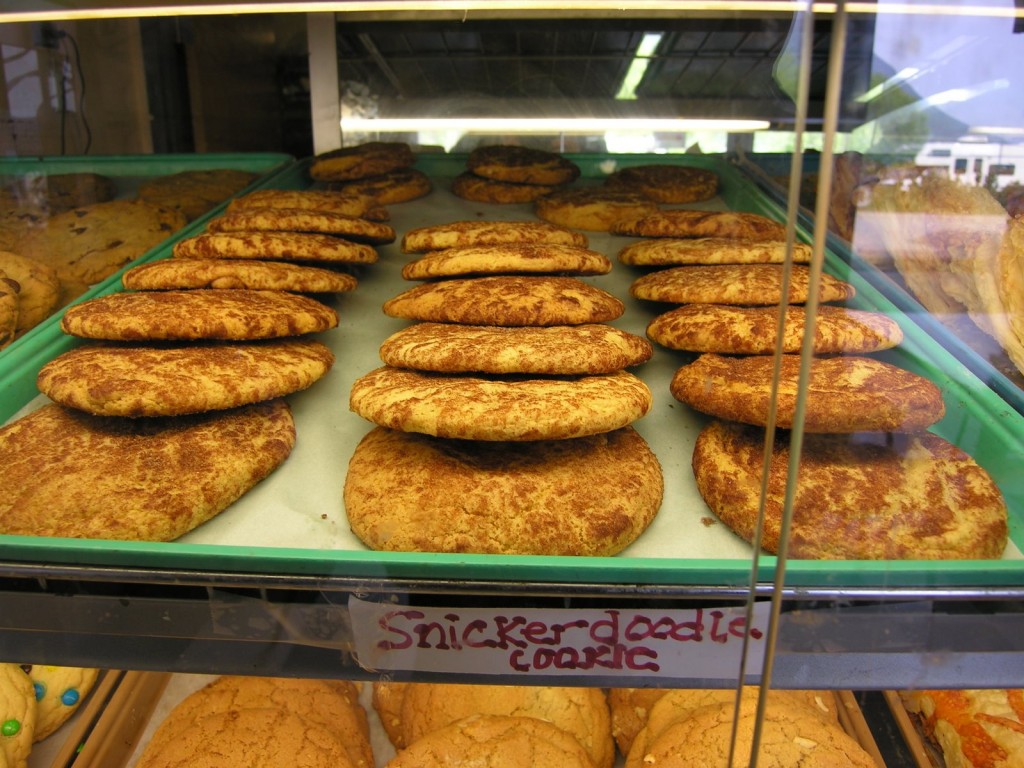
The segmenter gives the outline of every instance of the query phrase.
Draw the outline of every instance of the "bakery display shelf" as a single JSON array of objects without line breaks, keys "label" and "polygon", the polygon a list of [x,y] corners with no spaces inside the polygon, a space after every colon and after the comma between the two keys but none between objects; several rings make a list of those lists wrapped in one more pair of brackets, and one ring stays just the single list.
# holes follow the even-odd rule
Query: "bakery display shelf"
[{"label": "bakery display shelf", "polygon": [[[215,679],[214,675],[140,671],[131,671],[123,674],[109,704],[80,746],[75,762],[75,768],[130,768],[135,765],[156,729],[180,701]],[[887,761],[880,745],[876,742],[857,698],[851,691],[839,690],[833,693],[840,726],[872,756],[879,768],[897,765]],[[369,685],[362,685],[358,701],[366,713],[375,766],[384,766],[395,753],[371,700],[372,690]],[[32,764],[28,768],[58,768],[58,763]],[[621,754],[615,764],[619,768],[625,764]]]},{"label": "bakery display shelf", "polygon": [[[962,364],[975,374],[984,384],[1020,413],[1024,413],[1024,387],[993,363],[991,355],[1007,356],[998,349],[998,343],[976,328],[969,338],[965,330],[974,326],[964,315],[962,326],[955,330],[942,322],[925,308],[909,290],[895,268],[884,269],[868,260],[857,250],[861,243],[851,243],[829,230],[826,237],[828,250],[848,264],[887,299],[897,309],[936,340]],[[773,199],[784,205],[788,192],[776,180],[789,174],[791,156],[776,154],[745,154],[733,159],[738,168]],[[805,153],[802,166],[806,174],[816,172],[820,155]],[[802,206],[797,217],[805,229],[813,229],[814,213]],[[881,243],[875,243],[872,234],[864,234],[866,227],[857,225],[855,240],[863,238],[873,248],[885,248]],[[1007,358],[1004,365],[1014,365]]]},{"label": "bakery display shelf", "polygon": [[[341,499],[347,459],[371,425],[347,409],[351,381],[379,365],[378,345],[405,323],[383,316],[382,302],[408,287],[399,271],[408,258],[395,244],[379,247],[380,261],[357,270],[359,286],[334,300],[341,319],[338,328],[319,336],[338,356],[333,371],[309,390],[290,397],[298,432],[296,448],[283,466],[222,514],[177,541],[166,543],[0,536],[0,649],[31,638],[62,658],[103,659],[126,650],[109,639],[132,637],[132,659],[143,667],[196,671],[250,668],[257,658],[283,669],[368,674],[352,661],[347,600],[354,596],[445,605],[450,602],[575,607],[592,604],[679,606],[743,603],[751,577],[751,548],[711,518],[693,483],[688,457],[703,419],[671,398],[667,382],[686,356],[661,349],[638,372],[656,396],[654,410],[635,425],[661,460],[666,478],[666,501],[650,529],[619,556],[598,558],[369,552],[349,531]],[[1020,556],[1024,482],[1018,471],[1023,420],[924,330],[907,321],[905,344],[885,357],[933,379],[945,390],[948,415],[934,430],[968,450],[995,477],[1010,504],[1012,545],[999,561],[790,561],[785,568],[786,644],[777,650],[776,679],[793,684],[807,674],[829,687],[880,686],[923,677],[957,685],[1022,652],[1000,638],[1021,636],[1016,614],[998,611],[995,601],[1024,599],[1024,560]],[[434,180],[435,192],[423,199],[389,207],[396,231],[463,218],[532,219],[530,206],[472,204],[450,195],[448,183],[464,166],[464,156],[422,155],[418,165]],[[76,344],[52,319],[0,365],[5,420],[40,405],[34,378],[43,363]],[[720,155],[687,156],[678,161],[715,169],[722,179],[721,194],[703,206],[746,210],[784,218],[781,207]],[[587,279],[624,299],[628,311],[616,325],[640,335],[658,310],[628,298],[628,286],[637,274],[613,258],[627,239],[593,232],[590,246],[613,257],[612,275]],[[904,317],[877,289],[831,252],[825,268],[857,286],[856,305]],[[569,156],[583,168],[581,184],[594,183],[616,166],[653,161],[649,156]],[[279,188],[309,187],[306,163],[296,163],[273,177]],[[759,557],[755,593],[763,598],[772,593],[775,557]],[[305,629],[306,621],[338,628],[326,638]],[[963,619],[960,605],[981,600],[980,616]],[[93,295],[120,290],[119,274],[96,288]],[[888,632],[898,622],[905,638],[895,643]],[[168,242],[150,258],[169,256]],[[993,631],[978,633],[979,621]]]},{"label": "bakery display shelf", "polygon": [[[742,587],[749,581],[750,548],[721,525],[706,525],[707,509],[694,487],[689,462],[690,447],[705,420],[669,396],[667,382],[686,356],[663,349],[636,371],[656,396],[653,411],[635,425],[661,460],[666,477],[666,497],[660,513],[646,533],[618,557],[596,558],[369,552],[348,531],[341,500],[345,466],[354,447],[371,426],[347,408],[347,397],[352,381],[380,364],[377,349],[387,335],[406,324],[383,315],[382,302],[410,286],[398,273],[407,258],[395,244],[379,247],[380,261],[358,269],[359,287],[334,299],[341,319],[338,328],[319,335],[338,356],[333,370],[315,386],[290,398],[298,430],[297,448],[283,466],[224,513],[179,540],[168,543],[0,537],[0,558],[14,562],[219,571],[333,577],[671,585],[715,584]],[[948,414],[933,430],[962,447],[993,475],[1009,503],[1012,545],[1004,560],[946,562],[898,561],[856,562],[793,561],[787,565],[787,584],[795,587],[858,588],[1024,586],[1024,559],[1020,558],[1024,481],[1018,472],[1024,420],[958,362],[937,341],[914,324],[904,322],[905,343],[881,357],[931,378],[944,390]],[[412,227],[464,218],[533,218],[530,205],[474,205],[453,196],[446,186],[464,166],[464,156],[424,154],[418,163],[436,183],[434,193],[417,201],[391,206],[392,223],[399,235]],[[40,403],[34,380],[42,363],[78,343],[61,332],[55,316],[0,361],[3,419]],[[784,218],[780,207],[719,155],[686,156],[685,162],[716,169],[722,180],[720,197],[705,205],[752,211]],[[617,263],[610,275],[587,279],[626,300],[627,312],[615,325],[640,334],[659,309],[628,298],[628,286],[638,273]],[[829,252],[825,269],[857,286],[855,305],[904,317],[874,286],[844,261]],[[585,156],[570,156],[582,167],[583,183],[596,181],[616,166],[651,161],[647,156]],[[309,187],[305,163],[296,163],[274,177],[276,187]],[[592,232],[591,247],[613,256],[629,239]],[[93,289],[92,296],[120,290],[120,273]],[[770,582],[774,558],[763,557],[762,577]],[[146,258],[169,256],[169,241]],[[184,237],[205,224],[200,220],[178,236]]]}]

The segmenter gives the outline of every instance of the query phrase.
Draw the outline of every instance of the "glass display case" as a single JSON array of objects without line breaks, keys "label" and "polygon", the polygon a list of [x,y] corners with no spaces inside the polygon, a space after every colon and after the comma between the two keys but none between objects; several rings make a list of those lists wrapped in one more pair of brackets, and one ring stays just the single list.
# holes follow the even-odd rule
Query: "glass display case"
[{"label": "glass display case", "polygon": [[[288,399],[298,437],[287,461],[217,516],[170,542],[0,534],[0,659],[164,672],[642,687],[727,687],[742,682],[776,687],[871,691],[1024,687],[1021,437],[1024,432],[1024,291],[1021,231],[1021,9],[1012,3],[617,2],[525,3],[374,2],[121,4],[23,1],[0,9],[3,72],[0,174],[6,179],[90,172],[114,178],[120,197],[132,196],[151,178],[187,170],[231,167],[250,172],[246,191],[327,189],[311,172],[316,157],[373,142],[409,145],[431,192],[387,207],[395,238],[375,246],[378,258],[351,271],[359,286],[327,301],[338,313],[337,327],[318,335],[335,355],[329,375]],[[731,421],[676,397],[676,374],[708,354],[654,342],[650,359],[634,369],[653,399],[634,427],[656,457],[665,488],[656,514],[635,539],[612,555],[375,550],[354,534],[343,500],[349,463],[373,425],[349,406],[353,385],[381,364],[380,345],[408,323],[381,308],[406,288],[404,233],[444,222],[537,220],[533,202],[485,203],[452,192],[474,150],[495,145],[524,147],[563,157],[576,167],[575,188],[601,187],[623,169],[665,166],[699,169],[717,180],[713,197],[660,207],[757,214],[782,224],[783,279],[805,269],[813,288],[833,279],[848,287],[842,307],[889,318],[900,326],[899,343],[863,354],[939,391],[942,411],[914,430],[850,428],[836,441],[846,459],[822,458],[834,430],[813,425],[820,405],[836,420],[860,406],[812,375],[812,361],[844,358],[812,349],[813,330],[788,352],[797,392],[784,403],[770,385],[780,369],[768,367],[769,411],[749,451],[778,472],[772,481],[726,475],[718,498],[696,475],[695,449],[711,424]],[[0,351],[3,418],[13,424],[44,404],[36,378],[46,363],[78,346],[55,314]],[[587,247],[609,258],[610,272],[582,279],[622,300],[623,312],[611,324],[646,339],[653,321],[681,302],[639,298],[634,283],[655,270],[622,261],[622,250],[644,236],[589,230]],[[160,261],[227,210],[227,195],[130,264]],[[122,292],[124,266],[81,290],[75,304]],[[746,493],[747,534],[721,509]],[[811,296],[809,318],[834,302]],[[882,463],[862,473],[852,456]],[[904,408],[908,422],[925,405]]]}]

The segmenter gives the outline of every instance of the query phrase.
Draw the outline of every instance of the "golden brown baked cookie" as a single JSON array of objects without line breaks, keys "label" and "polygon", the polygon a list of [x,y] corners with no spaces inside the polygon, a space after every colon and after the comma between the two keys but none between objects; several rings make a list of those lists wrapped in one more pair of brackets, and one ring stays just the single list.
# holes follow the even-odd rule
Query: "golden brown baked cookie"
[{"label": "golden brown baked cookie", "polygon": [[41,226],[32,230],[20,241],[16,250],[20,255],[36,260],[55,270],[61,279],[92,284],[100,281],[160,243],[187,223],[186,217],[181,212],[140,201],[115,200],[69,210],[50,218]]},{"label": "golden brown baked cookie", "polygon": [[614,234],[645,237],[717,237],[740,238],[758,240],[785,240],[785,225],[758,214],[732,211],[706,211],[686,209],[675,209],[662,211],[635,220],[618,222],[610,229]]},{"label": "golden brown baked cookie", "polygon": [[987,765],[991,768],[1011,768],[1021,763],[1024,750],[1024,689],[1008,689],[918,690],[901,692],[900,697],[907,711],[919,717],[922,730],[930,741],[938,748],[947,766],[964,766]]},{"label": "golden brown baked cookie", "polygon": [[156,730],[147,747],[151,751],[161,750],[166,743],[180,738],[200,720],[213,714],[249,709],[275,708],[290,712],[336,736],[344,746],[350,762],[357,768],[374,768],[367,716],[358,700],[358,691],[351,682],[300,678],[223,675],[189,695],[178,704]]},{"label": "golden brown baked cookie", "polygon": [[[720,304],[686,304],[653,318],[646,329],[650,339],[667,348],[687,351],[747,355],[771,355],[777,347],[778,307],[745,307]],[[813,354],[861,354],[893,348],[903,340],[903,332],[897,321],[885,314],[826,305],[820,305],[815,318]],[[786,306],[781,348],[784,353],[800,353],[805,330],[806,310],[802,305]]]},{"label": "golden brown baked cookie", "polygon": [[621,316],[625,308],[623,302],[608,292],[573,277],[543,276],[492,276],[463,279],[454,279],[418,285],[384,302],[383,309],[388,316],[412,320],[483,325],[528,326],[569,325],[611,321]]},{"label": "golden brown baked cookie", "polygon": [[37,713],[32,682],[28,675],[17,663],[0,663],[0,735],[0,760],[12,768],[27,768],[29,755],[33,744]]},{"label": "golden brown baked cookie", "polygon": [[250,340],[290,336],[320,332],[337,326],[338,316],[334,309],[306,296],[278,291],[257,291],[234,289],[205,290],[155,291],[107,294],[72,306],[65,311],[61,325],[64,332],[78,337],[119,341],[182,340]]},{"label": "golden brown baked cookie", "polygon": [[520,184],[554,186],[568,184],[579,177],[581,171],[577,165],[558,153],[516,145],[485,145],[473,149],[467,157],[466,164],[468,171],[477,176],[496,181]]},{"label": "golden brown baked cookie", "polygon": [[335,293],[355,290],[357,278],[342,272],[285,262],[248,259],[199,259],[175,258],[156,261],[134,267],[123,274],[122,285],[128,290],[238,289],[287,291],[302,293]]},{"label": "golden brown baked cookie", "polygon": [[[371,550],[586,556],[614,556],[643,534],[661,506],[664,484],[660,463],[642,437],[631,426],[594,436],[546,441],[492,442],[449,440],[376,427],[363,438],[350,459],[344,490],[345,507],[352,530]],[[521,488],[530,487],[531,504],[521,504]]]},{"label": "golden brown baked cookie", "polygon": [[[649,740],[656,737],[673,723],[692,715],[703,707],[735,703],[737,696],[736,687],[715,689],[693,688],[668,690],[652,704],[644,727],[647,732],[644,736]],[[796,711],[803,711],[819,718],[826,724],[839,725],[839,719],[835,699],[829,692],[802,690],[769,690],[768,697],[770,702],[778,702]],[[760,687],[755,685],[745,685],[742,691],[742,700],[746,702],[758,702],[760,695]]]},{"label": "golden brown baked cookie", "polygon": [[41,392],[59,404],[100,416],[146,417],[179,415],[231,408],[285,396],[306,389],[327,373],[335,362],[331,350],[319,342],[303,338],[287,338],[259,342],[145,346],[102,344],[80,346],[60,355],[44,365],[38,374],[37,384]]},{"label": "golden brown baked cookie", "polygon": [[36,722],[33,737],[34,742],[42,741],[54,732],[70,718],[90,693],[99,675],[99,670],[94,668],[72,667],[35,664],[26,664],[21,667],[30,677],[34,690],[36,705]]},{"label": "golden brown baked cookie", "polygon": [[414,168],[402,168],[382,174],[346,182],[334,182],[328,185],[330,189],[350,193],[356,193],[373,196],[380,205],[398,204],[423,197],[432,192],[433,186],[427,174]]},{"label": "golden brown baked cookie", "polygon": [[460,198],[474,202],[497,204],[506,204],[529,203],[544,195],[549,194],[558,188],[556,185],[547,185],[505,182],[486,178],[467,172],[456,176],[452,181],[451,190],[454,195]]},{"label": "golden brown baked cookie", "polygon": [[411,166],[415,163],[415,155],[408,143],[371,141],[318,154],[313,160],[309,170],[310,176],[316,181],[346,181],[384,174],[394,170]]},{"label": "golden brown baked cookie", "polygon": [[321,211],[359,217],[375,221],[388,221],[390,214],[378,200],[367,194],[329,190],[309,189],[259,189],[231,200],[226,208],[228,212],[253,208],[283,208],[287,209]]},{"label": "golden brown baked cookie", "polygon": [[717,194],[719,181],[718,176],[714,171],[688,166],[664,164],[648,164],[623,168],[609,174],[605,179],[604,184],[608,189],[636,192],[660,203],[689,203],[709,200]]},{"label": "golden brown baked cookie", "polygon": [[532,717],[512,717],[497,715],[471,715],[425,735],[388,762],[389,768],[449,768],[457,766],[486,766],[490,768],[534,768],[538,766],[557,766],[561,768],[596,768],[594,763],[574,736],[548,721]]},{"label": "golden brown baked cookie", "polygon": [[152,541],[171,541],[215,516],[270,473],[288,457],[295,440],[294,422],[287,404],[281,399],[208,415],[139,420],[96,417],[50,403],[0,429],[0,481],[7,491],[0,503],[0,531],[5,534]]},{"label": "golden brown baked cookie", "polygon": [[[650,724],[645,739],[661,730],[673,721],[685,716],[696,709],[709,704],[735,701],[735,689],[612,688],[607,692],[612,721],[613,735],[621,753],[628,756],[634,741],[643,729]],[[832,722],[839,722],[838,711],[834,695],[827,691],[814,691],[795,690],[791,691],[772,691],[773,694],[791,700],[794,706],[807,706]],[[759,690],[754,686],[746,686],[744,690],[746,696],[752,692],[756,699]],[[664,704],[657,703],[663,698],[667,699]]]},{"label": "golden brown baked cookie", "polygon": [[173,246],[173,255],[178,258],[213,258],[297,261],[368,264],[377,262],[379,255],[373,247],[367,244],[353,242],[336,236],[313,233],[265,231],[248,231],[227,233],[203,234],[180,240]]},{"label": "golden brown baked cookie", "polygon": [[402,270],[402,277],[407,280],[425,280],[437,278],[494,274],[534,274],[603,275],[611,271],[612,265],[608,257],[599,252],[576,246],[539,243],[457,247],[428,253],[406,264]]},{"label": "golden brown baked cookie", "polygon": [[[635,298],[669,303],[688,304],[695,303],[776,306],[783,300],[782,289],[784,273],[782,265],[763,264],[737,265],[686,266],[663,269],[637,278],[630,287],[630,294]],[[823,303],[851,300],[857,294],[854,285],[823,273],[820,280],[818,300]],[[785,303],[802,304],[808,301],[810,274],[808,267],[794,264],[791,268],[789,290]]]},{"label": "golden brown baked cookie", "polygon": [[0,251],[0,272],[18,284],[17,299],[17,321],[15,327],[16,332],[20,334],[34,327],[52,314],[59,307],[60,293],[60,281],[55,270],[37,261],[6,251]]},{"label": "golden brown baked cookie", "polygon": [[[854,436],[806,434],[804,440],[789,543],[789,556],[806,559],[999,559],[1003,554],[1007,539],[1007,511],[1003,496],[989,475],[963,451],[935,434],[925,432],[908,434],[862,433]],[[752,541],[758,515],[764,447],[764,429],[730,422],[714,421],[701,432],[691,460],[698,489],[714,513],[742,538]],[[777,434],[771,461],[762,544],[767,552],[777,553],[789,456],[788,433]]]},{"label": "golden brown baked cookie", "polygon": [[628,425],[647,414],[652,404],[651,392],[642,380],[625,371],[590,376],[537,378],[513,377],[504,378],[422,372],[383,366],[354,381],[350,394],[350,409],[373,423],[395,429],[458,439],[511,441],[560,439],[597,434]]},{"label": "golden brown baked cookie", "polygon": [[548,721],[574,736],[590,757],[595,768],[611,768],[614,758],[614,746],[611,736],[609,711],[603,689],[591,687],[439,684],[412,684],[405,693],[402,712],[403,733],[407,744],[414,744],[416,739],[465,717],[478,714],[532,717]]},{"label": "golden brown baked cookie", "polygon": [[568,375],[609,373],[646,362],[653,353],[652,345],[646,339],[602,323],[569,326],[525,327],[478,326],[444,323],[416,323],[391,335],[381,344],[380,357],[385,364],[402,368],[453,373]]},{"label": "golden brown baked cookie", "polygon": [[[826,722],[804,708],[792,706],[792,702],[772,701],[766,703],[757,764],[775,768],[791,768],[798,765],[810,768],[875,768],[874,758],[837,724]],[[626,768],[641,768],[650,764],[669,768],[702,768],[726,764],[729,760],[735,711],[734,704],[730,702],[704,707],[673,723],[652,739],[643,734],[635,740],[626,762]],[[737,724],[735,766],[748,763],[758,710],[756,701],[746,698],[741,703]]]},{"label": "golden brown baked cookie", "polygon": [[208,222],[207,231],[213,233],[265,231],[318,233],[333,235],[368,244],[385,244],[395,241],[396,231],[387,223],[343,214],[315,210],[266,207],[262,208],[245,208],[224,213]]},{"label": "golden brown baked cookie", "polygon": [[[776,240],[761,241],[722,237],[699,237],[695,238],[657,238],[642,240],[622,248],[618,254],[619,261],[624,264],[639,266],[668,266],[730,264],[784,263],[786,258],[786,246],[784,241]],[[793,244],[792,259],[794,263],[810,263],[812,250],[810,245],[798,242]]]},{"label": "golden brown baked cookie", "polygon": [[353,764],[340,738],[325,728],[282,708],[267,707],[230,710],[211,714],[197,720],[176,739],[161,741],[152,749],[146,747],[136,764],[136,768],[269,768],[284,765],[301,766],[305,768],[352,768]]},{"label": "golden brown baked cookie", "polygon": [[0,266],[0,349],[8,345],[16,338],[19,314],[19,300],[18,293],[21,286],[7,275]]},{"label": "golden brown baked cookie", "polygon": [[[928,379],[883,361],[862,356],[816,358],[811,364],[805,403],[804,429],[808,432],[827,433],[848,433],[866,431],[910,432],[925,429],[940,420],[945,412],[941,389]],[[700,411],[716,417],[765,427],[769,418],[774,361],[771,355],[730,357],[707,353],[678,369],[669,386],[674,397]],[[799,355],[783,355],[776,401],[776,424],[787,429],[793,425],[798,391],[800,360]]]},{"label": "golden brown baked cookie", "polygon": [[531,243],[547,243],[586,247],[589,243],[586,235],[563,227],[544,222],[528,220],[461,220],[407,230],[401,241],[401,250],[405,253],[423,253],[457,247]]},{"label": "golden brown baked cookie", "polygon": [[244,189],[258,178],[258,174],[249,171],[227,168],[190,170],[153,178],[141,183],[138,190],[138,198],[150,203],[182,212],[190,222],[201,216]]},{"label": "golden brown baked cookie", "polygon": [[656,212],[660,207],[650,197],[634,192],[613,190],[602,187],[585,187],[560,189],[534,200],[534,212],[539,218],[558,225],[576,229],[607,232],[615,222],[625,219],[636,219]]}]

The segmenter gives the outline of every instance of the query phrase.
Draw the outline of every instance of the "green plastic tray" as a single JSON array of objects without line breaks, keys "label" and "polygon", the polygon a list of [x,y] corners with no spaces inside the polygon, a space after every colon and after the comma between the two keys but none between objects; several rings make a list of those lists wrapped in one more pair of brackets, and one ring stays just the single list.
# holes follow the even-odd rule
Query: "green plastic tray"
[{"label": "green plastic tray", "polygon": [[[0,560],[59,563],[115,568],[157,568],[288,576],[521,582],[650,586],[744,586],[749,582],[752,564],[749,551],[742,556],[672,557],[635,557],[628,554],[598,558],[387,553],[356,549],[333,549],[189,543],[135,543],[0,536]],[[944,389],[948,414],[933,430],[966,450],[997,479],[1010,507],[1010,535],[1018,551],[1023,546],[1024,480],[1021,473],[1024,418],[987,387],[935,339],[915,325],[904,320],[905,343],[885,357],[932,379]],[[1024,587],[1024,560],[1015,552],[1013,558],[995,561],[792,561],[786,565],[786,585],[837,591],[848,588]],[[370,369],[369,361],[347,355],[361,334],[377,345],[393,328],[381,314],[374,290],[398,292],[401,281],[386,277],[407,260],[394,245],[381,248],[382,260],[369,270],[354,293],[343,297],[339,310],[343,320],[338,360],[329,376],[358,376]],[[596,179],[616,165],[674,161],[716,169],[721,179],[720,204],[784,219],[781,208],[722,156],[569,156],[581,166],[584,179]],[[49,323],[0,364],[0,387],[5,418],[36,396],[34,378],[43,363],[76,343],[62,334],[57,324]],[[451,221],[469,215],[510,219],[532,217],[529,206],[467,206],[452,200],[446,184],[464,168],[465,156],[424,155],[418,164],[435,182],[432,206],[451,205]],[[901,315],[884,295],[840,258],[827,253],[826,269],[857,286],[856,306]],[[325,512],[337,517],[345,462],[354,445],[343,444],[329,461],[336,474],[327,479],[337,490]],[[309,187],[306,163],[297,163],[274,177],[273,185],[284,189]],[[642,328],[655,312],[627,301],[634,328]],[[390,207],[400,238],[407,215],[418,203]],[[660,384],[652,388],[668,419],[678,418],[683,409],[666,403]],[[771,580],[776,559],[763,555],[758,562],[758,579]],[[347,391],[334,380],[332,393],[338,409],[347,410]],[[666,419],[651,415],[637,424],[639,430],[656,431]],[[627,241],[594,237],[610,256]],[[116,276],[99,288],[98,293],[120,290]],[[291,399],[298,413],[306,409],[305,392]],[[688,455],[672,457],[680,467],[688,463]],[[154,258],[169,254],[167,243]],[[689,512],[709,516],[706,508]],[[668,533],[686,537],[687,529]],[[646,379],[645,365],[635,372]],[[686,480],[678,475],[666,481]]]}]

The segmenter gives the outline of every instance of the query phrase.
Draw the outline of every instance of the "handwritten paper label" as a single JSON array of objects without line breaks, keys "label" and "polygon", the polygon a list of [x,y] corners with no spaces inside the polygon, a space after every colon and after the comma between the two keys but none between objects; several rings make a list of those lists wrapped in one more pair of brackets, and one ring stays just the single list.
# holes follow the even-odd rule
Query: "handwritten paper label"
[{"label": "handwritten paper label", "polygon": [[[747,625],[745,608],[739,607],[678,610],[452,608],[411,606],[372,602],[350,597],[349,606],[358,661],[364,669],[479,674],[586,676],[656,676],[735,680],[738,673]],[[748,646],[747,675],[761,674],[769,604],[760,602],[754,608]]]}]

